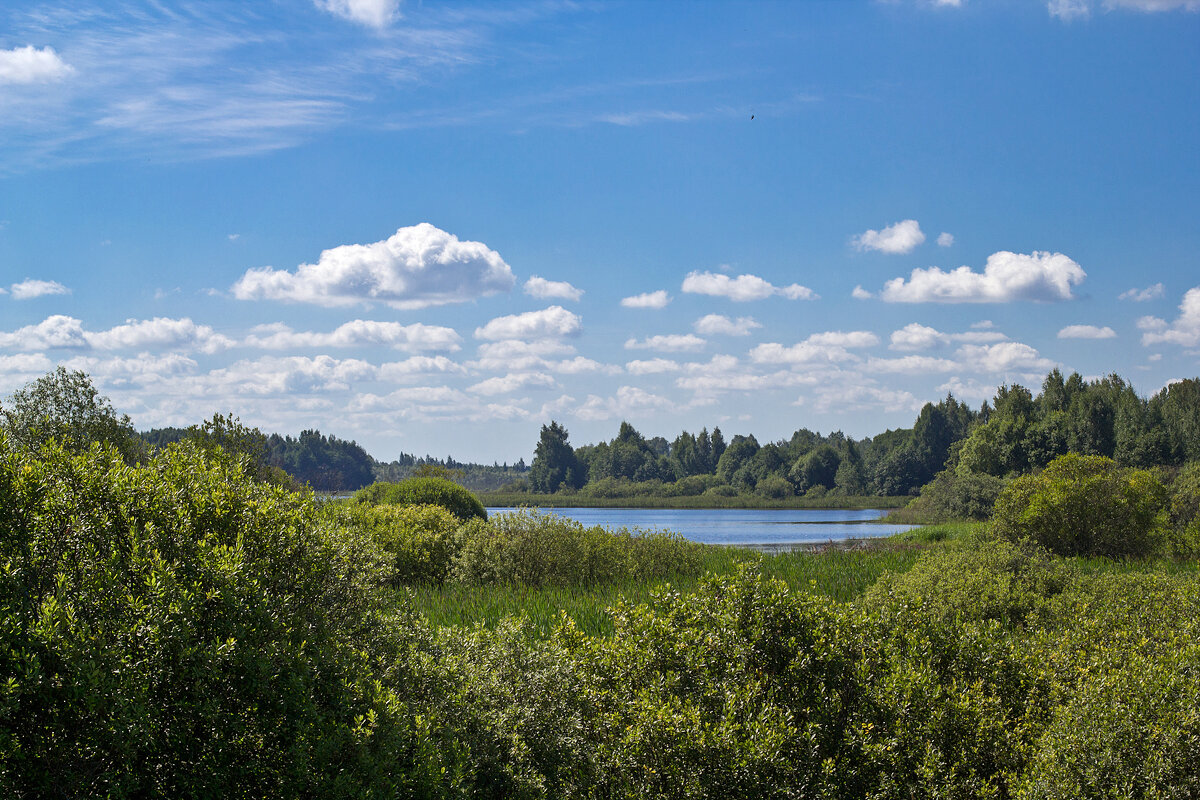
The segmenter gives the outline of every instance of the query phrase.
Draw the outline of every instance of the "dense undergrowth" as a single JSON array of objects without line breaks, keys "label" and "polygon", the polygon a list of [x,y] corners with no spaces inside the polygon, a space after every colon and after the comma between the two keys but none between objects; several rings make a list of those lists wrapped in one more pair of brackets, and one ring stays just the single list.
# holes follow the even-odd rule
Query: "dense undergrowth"
[{"label": "dense undergrowth", "polygon": [[1200,797],[1200,579],[1195,560],[1166,548],[1119,560],[1056,556],[1025,537],[995,537],[990,526],[945,526],[891,539],[878,548],[770,556],[694,545],[668,535],[608,534],[547,516],[528,514],[465,522],[437,508],[326,504],[250,480],[238,462],[184,443],[135,468],[98,446],[78,456],[50,446],[31,455],[0,442],[0,788],[5,796],[673,798]]}]

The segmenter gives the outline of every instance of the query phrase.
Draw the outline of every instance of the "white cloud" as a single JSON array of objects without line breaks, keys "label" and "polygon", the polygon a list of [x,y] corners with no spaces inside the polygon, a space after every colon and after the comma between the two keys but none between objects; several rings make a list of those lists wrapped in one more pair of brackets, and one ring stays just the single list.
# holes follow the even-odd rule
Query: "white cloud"
[{"label": "white cloud", "polygon": [[188,318],[176,319],[158,317],[150,320],[128,320],[125,324],[114,327],[106,331],[84,334],[89,345],[95,349],[108,350],[148,347],[164,347],[182,349],[196,349],[206,353],[213,353],[235,345],[233,339],[217,333],[209,325],[198,325]]},{"label": "white cloud", "polygon": [[142,386],[153,385],[155,390],[162,391],[164,383],[179,380],[181,376],[191,375],[198,366],[196,361],[177,353],[155,354],[144,352],[130,358],[99,358],[87,356],[76,357],[60,363],[68,369],[83,371],[94,379],[102,380],[114,386],[125,386],[131,384]]},{"label": "white cloud", "polygon": [[566,281],[552,281],[533,275],[525,283],[523,289],[526,294],[539,299],[564,299],[574,301],[579,301],[584,292]]},{"label": "white cloud", "polygon": [[916,220],[908,219],[879,230],[869,230],[851,239],[851,244],[861,251],[872,250],[892,254],[904,254],[910,252],[925,241],[925,236]]},{"label": "white cloud", "polygon": [[423,386],[400,389],[383,396],[367,393],[356,395],[347,405],[346,409],[352,416],[361,416],[374,426],[383,418],[412,422],[430,423],[465,422],[480,423],[501,420],[527,419],[530,415],[527,410],[511,403],[484,403],[477,397],[453,388],[442,386]]},{"label": "white cloud", "polygon": [[327,355],[319,355],[314,357],[295,356],[287,357],[264,357],[252,360],[241,360],[223,368],[212,370],[193,391],[206,391],[219,394],[252,395],[290,395],[344,391],[350,389],[355,382],[375,379],[378,370],[369,363],[356,359],[337,360]]},{"label": "white cloud", "polygon": [[997,388],[995,384],[972,379],[964,380],[958,377],[952,377],[949,381],[937,387],[939,392],[953,395],[960,400],[968,399],[985,400],[992,398]]},{"label": "white cloud", "polygon": [[583,404],[575,410],[574,415],[583,420],[595,421],[634,416],[648,412],[677,410],[677,404],[665,397],[651,393],[638,387],[628,386],[620,386],[614,397],[604,398],[590,394]]},{"label": "white cloud", "polygon": [[33,279],[27,279],[19,283],[12,284],[10,288],[13,298],[19,300],[31,299],[45,296],[70,294],[71,290],[59,282]]},{"label": "white cloud", "polygon": [[1050,15],[1066,20],[1087,17],[1091,10],[1089,0],[1049,0],[1047,7]]},{"label": "white cloud", "polygon": [[865,369],[872,373],[888,373],[922,375],[933,373],[954,371],[959,366],[956,362],[948,359],[926,356],[911,355],[892,359],[871,358],[867,361]]},{"label": "white cloud", "polygon": [[474,336],[479,339],[494,340],[549,339],[578,335],[582,329],[581,317],[559,306],[555,305],[542,310],[504,316],[493,319],[483,326],[475,330]]},{"label": "white cloud", "polygon": [[1087,275],[1078,264],[1064,254],[1036,252],[1026,255],[1002,251],[990,255],[982,273],[975,273],[966,265],[946,273],[937,267],[913,270],[907,283],[903,278],[896,278],[886,283],[881,295],[887,302],[930,302],[953,303],[978,302],[1047,301],[1072,299],[1071,287],[1083,281]]},{"label": "white cloud", "polygon": [[955,237],[951,234],[947,232],[943,232],[938,235],[937,242],[938,246],[943,247],[952,247],[955,241]]},{"label": "white cloud", "polygon": [[1174,322],[1169,324],[1164,320],[1153,317],[1145,317],[1138,321],[1138,327],[1144,331],[1142,338],[1143,345],[1165,343],[1176,344],[1188,347],[1200,346],[1200,286],[1187,290],[1179,307],[1180,315]]},{"label": "white cloud", "polygon": [[778,343],[763,343],[750,350],[750,358],[757,363],[803,365],[858,360],[857,356],[849,352],[849,348],[869,347],[879,343],[876,335],[866,331],[841,332],[841,331],[813,334],[803,341],[789,347]]},{"label": "white cloud", "polygon": [[672,360],[660,358],[645,360],[635,360],[628,362],[625,366],[626,371],[635,375],[658,374],[677,371],[680,369],[680,364]]},{"label": "white cloud", "polygon": [[38,49],[30,45],[7,50],[0,50],[0,84],[31,84],[51,82],[61,80],[74,72],[74,68],[64,62],[51,46]]},{"label": "white cloud", "polygon": [[627,349],[647,349],[668,352],[695,351],[703,348],[706,344],[706,340],[691,334],[669,334],[652,336],[640,341],[635,338],[629,338],[623,346]]},{"label": "white cloud", "polygon": [[871,299],[875,296],[870,292],[866,290],[860,285],[856,285],[852,291],[851,295],[853,299],[863,300]]},{"label": "white cloud", "polygon": [[378,379],[389,382],[402,382],[416,376],[422,376],[432,374],[466,374],[466,368],[443,355],[433,356],[414,356],[401,361],[384,363],[378,366]]},{"label": "white cloud", "polygon": [[720,314],[710,314],[701,318],[694,323],[694,329],[697,333],[707,335],[723,335],[744,336],[749,335],[751,331],[763,327],[751,317],[740,317],[734,320]]},{"label": "white cloud", "polygon": [[1063,328],[1057,333],[1058,338],[1063,339],[1067,338],[1082,339],[1106,339],[1115,338],[1117,334],[1111,327],[1100,327],[1089,325],[1071,325]]},{"label": "white cloud", "polygon": [[[1008,338],[998,331],[980,330],[958,333],[945,333],[915,322],[891,333],[889,349],[903,351],[922,350],[945,345],[951,342],[984,343],[1003,341]],[[972,328],[979,327],[977,322]]]},{"label": "white cloud", "polygon": [[318,7],[345,19],[378,29],[384,28],[399,17],[399,0],[314,0]]},{"label": "white cloud", "polygon": [[249,269],[232,287],[233,296],[245,300],[267,299],[339,307],[381,302],[398,309],[417,309],[437,305],[469,301],[478,297],[511,290],[516,281],[510,268],[497,253],[480,242],[464,241],[428,223],[401,228],[388,239],[366,245],[343,245],[322,252],[317,264],[302,264],[293,272],[265,267]]},{"label": "white cloud", "polygon": [[679,388],[694,392],[701,397],[710,397],[732,391],[761,391],[816,382],[820,378],[812,373],[800,374],[786,369],[765,374],[752,372],[742,366],[737,358],[729,355],[715,355],[709,362],[696,362],[683,365],[688,375],[676,379],[676,384]]},{"label": "white cloud", "polygon": [[415,323],[407,325],[389,321],[355,320],[343,324],[331,332],[296,331],[281,322],[256,326],[243,342],[244,346],[272,349],[341,347],[382,345],[409,352],[444,351],[456,351],[460,349],[461,336],[451,328]]},{"label": "white cloud", "polygon": [[565,342],[554,340],[543,340],[531,342],[516,340],[502,340],[492,343],[484,343],[479,346],[477,359],[466,364],[469,368],[491,371],[540,370],[550,369],[552,364],[550,357],[569,355],[575,352],[575,348]]},{"label": "white cloud", "polygon": [[666,290],[658,290],[652,292],[644,293],[623,298],[620,302],[621,307],[640,309],[663,309],[671,300]]},{"label": "white cloud", "polygon": [[188,318],[179,319],[157,318],[142,321],[132,320],[105,331],[94,332],[85,330],[80,320],[64,315],[52,315],[40,323],[23,327],[11,332],[0,332],[0,347],[29,351],[37,351],[54,349],[109,350],[151,347],[163,347],[179,349],[193,349],[211,353],[230,347],[235,343],[206,325],[198,325]]},{"label": "white cloud", "polygon": [[963,367],[986,373],[1004,373],[1018,371],[1045,371],[1056,366],[1055,362],[1041,356],[1035,348],[1019,342],[1004,342],[991,345],[965,345],[958,350],[956,354]]},{"label": "white cloud", "polygon": [[1120,294],[1117,299],[1124,300],[1129,300],[1135,302],[1145,302],[1162,297],[1164,293],[1164,285],[1161,283],[1157,283],[1143,289],[1132,288]]},{"label": "white cloud", "polygon": [[594,372],[600,372],[608,374],[618,374],[622,371],[619,366],[609,365],[577,355],[575,358],[552,362],[548,366],[552,371],[570,375]]},{"label": "white cloud", "polygon": [[[814,390],[814,400],[812,407],[817,413],[840,413],[846,411],[861,411],[878,410],[886,412],[911,411],[918,411],[923,404],[908,391],[884,388],[880,388],[871,381],[852,373],[846,375],[847,380],[840,382],[835,381],[819,384]],[[802,399],[796,404],[804,404]]]},{"label": "white cloud", "polygon": [[492,377],[468,387],[467,391],[490,396],[502,394],[509,394],[519,390],[531,388],[557,388],[557,383],[553,377],[545,373],[534,372],[532,373],[510,373],[501,377]]},{"label": "white cloud", "polygon": [[819,297],[810,289],[795,283],[785,287],[777,287],[760,277],[749,274],[743,274],[733,278],[727,275],[717,273],[693,271],[686,276],[682,284],[682,292],[724,297],[737,302],[744,302],[760,300],[776,295],[791,299],[815,299]]},{"label": "white cloud", "polygon": [[981,320],[970,325],[970,328],[974,330],[984,330],[994,328],[994,323],[990,320]]},{"label": "white cloud", "polygon": [[[1196,11],[1200,10],[1200,0],[1105,0],[1102,4],[1105,10],[1125,9],[1147,13],[1171,11],[1175,10]],[[1051,15],[1067,20],[1086,17],[1090,15],[1093,5],[1092,0],[1049,0],[1047,7]]]}]

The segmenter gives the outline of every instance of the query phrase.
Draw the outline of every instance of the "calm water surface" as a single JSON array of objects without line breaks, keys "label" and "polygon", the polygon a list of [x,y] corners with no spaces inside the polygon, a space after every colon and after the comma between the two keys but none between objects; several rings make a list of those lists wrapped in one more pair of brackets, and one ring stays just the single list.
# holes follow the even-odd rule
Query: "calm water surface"
[{"label": "calm water surface", "polygon": [[[574,508],[541,508],[541,510],[576,520],[587,526],[601,525],[607,528],[630,528],[670,530],[696,542],[727,545],[783,545],[810,544],[848,539],[881,537],[908,530],[916,526],[874,522],[889,512],[877,509],[813,509],[791,510],[725,509],[662,509]],[[487,508],[488,514],[511,512],[514,508]]]}]

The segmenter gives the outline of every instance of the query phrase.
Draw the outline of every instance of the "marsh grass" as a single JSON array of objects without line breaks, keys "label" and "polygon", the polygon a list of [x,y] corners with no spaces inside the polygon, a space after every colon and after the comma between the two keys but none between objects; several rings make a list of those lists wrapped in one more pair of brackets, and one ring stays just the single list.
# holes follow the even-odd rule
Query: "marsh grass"
[{"label": "marsh grass", "polygon": [[564,612],[588,635],[610,635],[614,627],[607,609],[623,599],[632,603],[647,603],[668,585],[684,595],[695,591],[704,574],[733,575],[742,564],[755,564],[764,575],[780,579],[795,589],[845,602],[861,596],[885,572],[906,572],[923,552],[949,539],[966,535],[972,526],[938,526],[948,529],[926,540],[891,537],[848,548],[835,543],[814,549],[767,555],[741,548],[706,546],[703,550],[702,570],[653,578],[629,579],[587,586],[532,586],[515,583],[415,585],[396,590],[396,602],[407,600],[436,627],[468,627],[481,623],[490,628],[508,616],[526,616],[533,634],[545,637],[554,629]]}]

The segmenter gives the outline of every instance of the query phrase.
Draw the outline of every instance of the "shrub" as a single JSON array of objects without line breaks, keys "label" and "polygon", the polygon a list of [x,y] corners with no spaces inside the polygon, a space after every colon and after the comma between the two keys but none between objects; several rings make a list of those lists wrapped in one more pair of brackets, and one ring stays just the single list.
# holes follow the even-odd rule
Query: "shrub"
[{"label": "shrub", "polygon": [[412,655],[429,647],[428,637],[412,618],[384,618],[374,586],[387,569],[385,557],[365,538],[328,526],[311,498],[253,481],[232,459],[214,459],[191,444],[175,445],[157,453],[145,467],[128,468],[115,450],[95,446],[77,457],[49,443],[33,458],[9,450],[0,436],[0,673],[0,790],[5,796],[208,797],[437,794],[443,771],[458,772],[452,750],[444,749],[431,718],[415,710],[431,674]]},{"label": "shrub", "polygon": [[921,488],[919,496],[901,510],[889,515],[890,521],[924,524],[933,524],[961,520],[986,520],[992,513],[996,500],[1004,486],[1004,480],[985,473],[974,472],[964,467],[940,471],[931,482]]},{"label": "shrub", "polygon": [[697,575],[701,568],[704,547],[669,532],[609,531],[599,526],[588,528],[576,521],[551,514],[522,511],[498,515],[489,521],[473,520],[462,527],[457,534],[458,555],[451,574],[454,580],[466,583],[517,583],[527,585],[589,586],[621,580],[659,579],[673,575]]},{"label": "shrub", "polygon": [[358,491],[353,497],[359,502],[377,505],[436,505],[445,508],[464,522],[474,518],[487,519],[486,510],[476,496],[466,489],[444,478],[424,477],[406,479],[397,483],[377,482]]},{"label": "shrub", "polygon": [[368,533],[377,545],[393,559],[393,571],[389,579],[393,584],[442,583],[446,578],[457,550],[455,533],[460,526],[460,520],[443,507],[434,505],[398,506],[371,506],[360,504],[338,504],[332,512],[337,523],[346,527],[355,527]]},{"label": "shrub", "polygon": [[712,486],[704,491],[704,495],[720,497],[734,497],[738,495],[737,489],[725,483]]},{"label": "shrub", "polygon": [[1001,537],[1013,541],[1029,539],[1059,555],[1098,555],[1112,558],[1145,556],[1158,547],[1161,524],[1160,514],[1166,501],[1165,489],[1152,473],[1144,470],[1123,470],[1107,457],[1070,454],[1055,459],[1041,473],[1017,478],[1003,490],[996,501],[992,530]]},{"label": "shrub", "polygon": [[1192,462],[1184,467],[1175,477],[1170,486],[1169,519],[1171,532],[1168,542],[1168,547],[1174,556],[1195,558],[1200,555],[1200,462]]},{"label": "shrub", "polygon": [[[795,492],[791,483],[785,479],[776,475],[770,475],[759,481],[755,488],[755,493],[763,498],[780,499],[793,496]],[[824,490],[820,496],[824,496]]]},{"label": "shrub", "polygon": [[907,608],[919,608],[930,617],[946,621],[996,621],[1009,628],[1023,624],[1030,615],[1045,616],[1050,599],[1064,592],[1077,581],[1077,571],[1069,564],[1035,548],[1001,541],[980,541],[959,549],[927,553],[906,573],[885,573],[865,594],[862,601],[865,607],[887,616],[895,615]]}]

